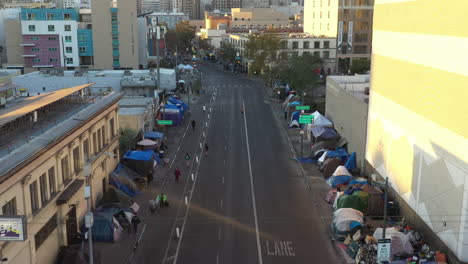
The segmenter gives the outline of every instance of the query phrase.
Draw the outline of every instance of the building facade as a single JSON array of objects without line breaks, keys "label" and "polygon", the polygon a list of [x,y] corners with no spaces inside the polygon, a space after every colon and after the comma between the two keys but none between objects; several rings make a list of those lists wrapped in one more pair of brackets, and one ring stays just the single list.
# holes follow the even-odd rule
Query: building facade
[{"label": "building facade", "polygon": [[363,58],[370,58],[372,50],[372,30],[373,16],[374,0],[306,0],[304,10],[304,32],[318,36],[325,36],[337,38],[337,65],[336,67],[338,72],[347,73],[353,60]]},{"label": "building facade", "polygon": [[213,0],[213,10],[218,10],[227,11],[231,9],[232,8],[241,8],[242,6],[242,0]]},{"label": "building facade", "polygon": [[119,0],[113,1],[111,6],[109,1],[105,0],[96,0],[92,2],[92,20],[93,40],[94,62],[94,67],[101,69],[138,69],[138,36],[137,13],[137,5],[136,0]]},{"label": "building facade", "polygon": [[468,2],[461,0],[455,0],[448,6],[435,1],[375,1],[371,81],[366,158],[370,172],[388,179],[400,205],[402,215],[411,222],[410,225],[420,227],[426,241],[443,250],[439,243],[443,243],[456,257],[463,262],[468,262],[467,204],[468,200],[468,192],[466,183],[468,178],[468,122],[467,118],[468,108],[465,100],[468,96],[468,73],[466,69],[467,54],[459,51],[465,49],[468,38],[468,30],[464,23],[459,23],[467,18],[462,10],[468,10]]},{"label": "building facade", "polygon": [[[2,242],[2,257],[8,258],[8,263],[55,263],[60,247],[76,243],[76,236],[87,209],[84,193],[85,180],[92,186],[92,203],[93,208],[108,187],[108,175],[118,163],[118,102],[123,94],[110,93],[95,104],[86,103],[90,96],[86,90],[89,85],[74,87],[50,93],[45,96],[30,97],[29,101],[19,102],[17,108],[7,108],[0,111],[0,126],[2,141],[0,148],[0,162],[5,165],[0,168],[0,191],[2,216],[24,216],[27,222],[27,239],[23,242]],[[58,125],[47,129],[39,136],[31,130],[20,129],[29,122],[33,122],[33,118],[21,120],[7,117],[14,111],[22,111],[20,115],[33,116],[31,109],[36,109],[33,102],[44,103],[43,108],[37,108],[42,113],[36,116],[36,123],[41,123],[57,119],[56,114],[60,112],[70,116],[64,120],[58,121]],[[21,132],[14,135],[15,131],[6,132],[6,124],[11,125]],[[14,146],[6,146],[4,139],[15,140]],[[65,111],[59,107],[64,104],[69,106]],[[78,113],[79,106],[83,106],[82,115]],[[81,100],[76,100],[76,96],[80,96]],[[74,100],[75,104],[70,104],[70,100]],[[29,136],[29,140],[22,138]],[[104,153],[111,153],[112,157]]]},{"label": "building facade", "polygon": [[230,27],[233,29],[257,29],[280,28],[287,28],[290,26],[289,21],[289,17],[283,13],[276,10],[272,8],[233,8],[231,12],[231,16]]},{"label": "building facade", "polygon": [[73,9],[21,9],[21,28],[23,53],[24,63],[26,67],[42,68],[63,67],[75,67],[79,66],[77,30],[77,21],[78,17],[77,12]]},{"label": "building facade", "polygon": [[146,16],[148,20],[148,21],[152,21],[165,24],[169,30],[175,30],[177,24],[183,21],[188,21],[190,17],[186,14],[182,13],[168,13],[158,12],[147,15]]}]

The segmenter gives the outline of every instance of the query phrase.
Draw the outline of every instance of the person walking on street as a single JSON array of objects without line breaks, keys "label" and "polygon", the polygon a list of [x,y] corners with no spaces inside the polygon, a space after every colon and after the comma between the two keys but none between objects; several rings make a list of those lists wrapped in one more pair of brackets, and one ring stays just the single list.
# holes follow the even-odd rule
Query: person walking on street
[{"label": "person walking on street", "polygon": [[141,221],[139,217],[136,215],[134,215],[131,220],[132,223],[134,228],[134,232],[137,233],[138,229],[138,225]]},{"label": "person walking on street", "polygon": [[187,153],[186,152],[185,158],[184,158],[186,162],[186,167],[189,167],[190,163],[190,155]]},{"label": "person walking on street", "polygon": [[169,207],[169,203],[168,200],[167,195],[163,193],[162,196],[162,201],[161,201],[164,207]]},{"label": "person walking on street", "polygon": [[195,131],[196,121],[194,120],[192,120],[191,123],[193,131]]},{"label": "person walking on street", "polygon": [[180,174],[181,176],[181,172],[177,167],[174,172],[175,178],[175,182],[177,183],[179,182]]},{"label": "person walking on street", "polygon": [[204,145],[204,152],[205,156],[208,156],[208,151],[209,147],[206,142]]},{"label": "person walking on street", "polygon": [[204,104],[202,107],[202,108],[204,114],[206,110],[206,106]]}]

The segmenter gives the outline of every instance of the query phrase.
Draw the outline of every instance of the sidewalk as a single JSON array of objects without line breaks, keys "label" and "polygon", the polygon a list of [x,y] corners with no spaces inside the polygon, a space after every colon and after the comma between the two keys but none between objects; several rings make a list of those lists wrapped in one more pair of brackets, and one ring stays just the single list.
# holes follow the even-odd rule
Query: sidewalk
[{"label": "sidewalk", "polygon": [[[140,239],[144,240],[148,239],[150,232],[154,232],[150,228],[154,229],[154,225],[162,226],[165,225],[170,226],[176,216],[177,207],[176,194],[174,193],[179,193],[185,182],[188,178],[188,175],[184,175],[186,168],[182,167],[181,160],[185,154],[184,149],[184,137],[187,132],[186,129],[196,112],[201,112],[201,106],[199,105],[200,95],[190,94],[190,105],[192,117],[185,116],[183,124],[177,127],[168,127],[161,131],[165,134],[165,143],[168,147],[168,153],[170,160],[169,164],[165,166],[158,165],[157,170],[154,175],[154,180],[139,194],[132,198],[140,207],[138,215],[142,221],[138,228],[138,233],[136,234],[132,231],[129,235],[125,230],[122,234],[121,240],[113,243],[96,242],[92,243],[95,250],[100,252],[102,263],[128,263],[134,259],[137,249],[141,246]],[[149,210],[149,200],[155,199],[156,195],[162,191],[168,194],[171,205],[167,210],[151,214]],[[173,184],[173,171],[175,166],[179,166],[183,172],[183,176],[179,185]],[[188,102],[188,94],[181,94],[181,97],[184,102]],[[145,238],[141,239],[144,227],[146,229]]]},{"label": "sidewalk", "polygon": [[[330,239],[333,243],[338,254],[338,256],[342,258],[342,263],[352,264],[356,262],[350,258],[343,247],[340,246],[341,242],[335,240],[331,230],[333,208],[325,200],[326,193],[331,189],[318,169],[314,164],[297,162],[298,165],[304,178],[304,182],[308,189],[311,201],[316,208],[324,225],[329,233]],[[291,160],[300,157],[301,149],[301,140],[300,129],[288,129],[288,120],[284,120],[284,111],[281,105],[282,102],[277,99],[272,90],[264,85],[262,81],[254,77],[248,77],[253,81],[262,82],[265,93],[267,95],[275,117],[284,130],[282,131],[287,138],[291,148]],[[308,153],[309,145],[312,143],[304,137],[303,146],[304,153]]]}]

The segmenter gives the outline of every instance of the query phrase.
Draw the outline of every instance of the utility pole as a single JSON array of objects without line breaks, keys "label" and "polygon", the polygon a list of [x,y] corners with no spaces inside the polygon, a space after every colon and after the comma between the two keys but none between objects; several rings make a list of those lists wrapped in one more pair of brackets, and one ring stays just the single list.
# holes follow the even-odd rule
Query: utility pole
[{"label": "utility pole", "polygon": [[388,176],[385,181],[385,185],[384,202],[384,213],[383,226],[383,230],[382,239],[385,239],[386,231],[387,212],[387,210],[388,196],[387,198],[388,190]]},{"label": "utility pole", "polygon": [[300,157],[303,158],[303,146],[304,130],[302,129],[300,130],[301,138],[301,146]]}]

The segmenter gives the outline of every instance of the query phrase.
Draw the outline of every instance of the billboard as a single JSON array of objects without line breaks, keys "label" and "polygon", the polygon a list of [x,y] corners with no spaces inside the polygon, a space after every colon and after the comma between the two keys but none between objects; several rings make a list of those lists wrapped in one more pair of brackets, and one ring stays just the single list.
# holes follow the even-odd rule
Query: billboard
[{"label": "billboard", "polygon": [[348,25],[348,40],[347,38],[348,46],[348,50],[350,51],[352,50],[353,34],[353,21],[350,21]]},{"label": "billboard", "polygon": [[0,216],[0,241],[23,241],[27,238],[26,229],[26,223],[27,221],[25,216]]},{"label": "billboard", "polygon": [[338,47],[336,48],[340,49],[343,41],[343,21],[339,21],[338,30]]}]

